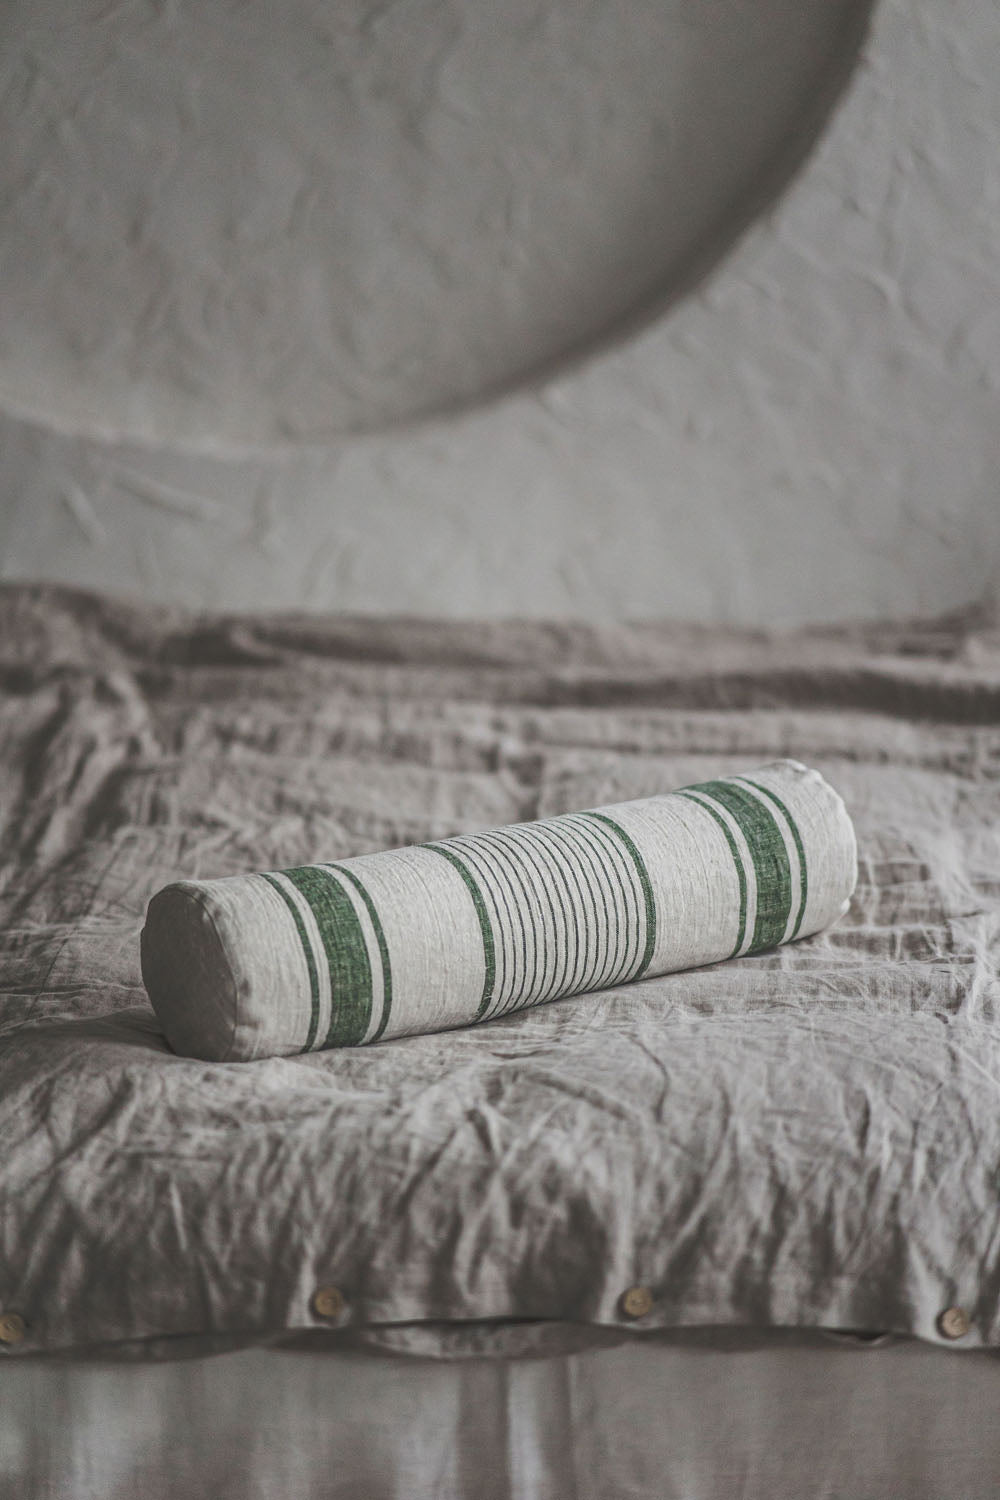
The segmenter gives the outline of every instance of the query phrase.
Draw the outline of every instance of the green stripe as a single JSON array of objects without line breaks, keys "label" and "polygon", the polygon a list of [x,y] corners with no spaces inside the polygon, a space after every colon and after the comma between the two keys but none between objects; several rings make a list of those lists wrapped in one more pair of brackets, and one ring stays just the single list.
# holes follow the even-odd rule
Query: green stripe
[{"label": "green stripe", "polygon": [[625,830],[607,815],[597,812],[591,812],[580,815],[599,820],[617,833],[630,855],[635,865],[643,893],[646,918],[646,942],[641,962],[632,979],[639,979],[646,972],[652,957],[655,944],[656,930],[656,914],[652,888],[647,869],[638,848]]},{"label": "green stripe", "polygon": [[335,877],[315,867],[300,867],[283,872],[306,899],[315,917],[329,968],[332,995],[330,1026],[322,1046],[356,1045],[363,1041],[370,1023],[372,1008],[372,972],[363,930],[351,899]]},{"label": "green stripe", "polygon": [[279,895],[291,913],[305,956],[309,976],[311,995],[311,1010],[307,1036],[302,1052],[307,1052],[313,1048],[318,1026],[319,1012],[319,989],[318,974],[312,947],[299,910],[293,898],[272,875],[265,873],[262,877]]},{"label": "green stripe", "polygon": [[392,1003],[392,986],[391,967],[388,949],[383,927],[375,905],[368,891],[354,872],[346,867],[332,864],[329,867],[348,879],[358,892],[365,906],[373,926],[380,955],[383,978],[383,999],[381,1020],[370,1041],[378,1041],[383,1034],[389,1019]]},{"label": "green stripe", "polygon": [[[626,914],[635,911],[635,884],[627,883],[629,859],[622,851],[613,835],[602,827],[592,831],[599,837],[602,861],[610,857],[626,866],[626,880],[623,881],[617,861],[613,866],[619,889],[623,892]],[[635,921],[626,932],[625,951],[606,982],[616,984],[636,977],[635,965],[641,963],[640,952],[645,959],[645,952],[641,947],[643,936],[639,922]],[[649,905],[644,901],[648,919]],[[588,814],[574,815],[585,819]],[[604,815],[596,814],[604,823]],[[648,944],[648,924],[645,938]]]},{"label": "green stripe", "polygon": [[480,924],[484,950],[485,976],[482,996],[475,1019],[479,1020],[484,1014],[492,998],[495,976],[495,951],[493,934],[488,913],[476,880],[465,864],[452,850],[438,844],[427,844],[422,846],[439,854],[451,863],[463,880],[472,898]]},{"label": "green stripe", "polygon": [[[606,888],[603,878],[603,850],[597,847],[602,860],[595,859],[593,839],[589,829],[581,829],[572,822],[572,815],[561,815],[549,825],[552,830],[558,822],[560,831],[576,859],[588,890],[594,921],[589,923],[586,902],[581,908],[584,924],[584,967],[579,981],[575,986],[575,993],[581,993],[596,988],[597,975],[607,973],[611,959],[611,926]],[[594,937],[593,962],[588,964],[589,941],[591,932]],[[601,939],[603,935],[604,941],[603,970],[601,966]],[[600,899],[601,913],[596,909]],[[603,927],[599,919],[603,913]],[[616,941],[618,931],[616,918]]]},{"label": "green stripe", "polygon": [[[476,852],[483,858],[487,848],[494,852],[498,863],[502,861],[514,898],[514,914],[522,935],[523,962],[520,988],[507,994],[500,1014],[516,1008],[535,994],[541,948],[543,975],[545,963],[545,935],[543,915],[539,911],[540,925],[536,923],[534,902],[525,868],[526,860],[518,846],[511,847],[500,837],[498,833],[480,833],[475,836]],[[531,925],[530,951],[532,968],[530,978],[528,974],[528,944],[525,912]]]},{"label": "green stripe", "polygon": [[[603,988],[622,979],[623,965],[627,967],[631,946],[638,948],[639,920],[629,921],[635,910],[635,892],[627,884],[628,870],[624,878],[615,857],[622,861],[623,856],[614,839],[601,827],[593,828],[586,821],[586,815],[564,814],[566,824],[572,826],[584,841],[600,892],[605,913],[606,949],[603,968],[595,967],[590,976],[589,988]],[[623,900],[624,920],[620,921],[610,879],[611,874]],[[611,901],[611,913],[614,919],[614,950],[611,945],[611,925],[608,920],[605,890]]]},{"label": "green stripe", "polygon": [[[552,980],[539,999],[551,999],[563,992],[568,975],[571,954],[570,941],[570,915],[572,915],[575,941],[578,941],[578,925],[560,849],[553,849],[546,839],[544,828],[540,825],[532,830],[532,837],[528,842],[539,857],[539,867],[544,877],[547,872],[552,878],[552,886],[545,888],[553,918],[553,937],[555,952]],[[562,926],[562,938],[556,918],[553,894],[558,905]],[[555,882],[556,876],[565,890],[565,898]],[[558,966],[560,954],[563,962],[561,975]]]},{"label": "green stripe", "polygon": [[[577,972],[579,967],[581,982],[586,972],[587,948],[587,932],[585,927],[581,938],[579,912],[585,921],[588,895],[593,900],[593,895],[586,869],[565,829],[557,827],[553,820],[545,824],[545,836],[557,845],[552,855],[553,868],[558,869],[565,885],[573,924],[573,969],[570,977],[568,954],[562,985],[557,994],[563,996],[578,993]],[[575,903],[568,878],[571,877],[578,899]],[[587,897],[581,880],[581,874],[587,885]]]},{"label": "green stripe", "polygon": [[735,945],[729,957],[735,957],[741,950],[745,936],[747,904],[747,882],[741,854],[727,822],[717,810],[685,789],[675,794],[692,802],[712,817],[724,834],[734,859],[739,885],[739,902],[738,933]]},{"label": "green stripe", "polygon": [[[553,943],[557,946],[553,956],[553,975],[548,987],[539,986],[536,992],[536,1002],[549,997],[556,980],[559,938],[555,909],[550,882],[554,872],[554,866],[549,852],[538,838],[534,830],[526,831],[516,825],[502,831],[504,836],[513,843],[515,853],[524,865],[529,865],[539,879],[540,887],[547,903],[552,920]],[[547,967],[548,949],[543,916],[541,949],[543,980]],[[479,835],[482,839],[496,838],[496,835]],[[564,905],[559,897],[561,910]]]},{"label": "green stripe", "polygon": [[[480,895],[485,888],[492,898],[497,916],[495,934],[483,899],[483,913],[490,931],[494,968],[487,1009],[510,989],[518,973],[527,970],[527,940],[525,928],[517,913],[517,895],[511,875],[494,850],[477,842],[469,843],[467,839],[461,847],[478,861],[478,868],[466,867]],[[518,971],[517,937],[519,932],[521,941],[521,971]],[[498,958],[502,961],[502,982],[497,980]],[[452,844],[459,845],[460,835]]]},{"label": "green stripe", "polygon": [[800,902],[795,923],[789,941],[796,939],[802,923],[806,906],[808,889],[806,857],[803,842],[796,824],[787,807],[775,793],[765,786],[757,783],[746,777],[737,778],[753,787],[771,800],[782,812],[788,823],[798,855],[800,868]]},{"label": "green stripe", "polygon": [[788,923],[791,907],[791,870],[784,838],[774,816],[754,794],[732,782],[717,780],[694,787],[727,809],[736,821],[748,845],[755,870],[757,891],[755,927],[748,952],[755,953],[772,947],[781,942]]}]

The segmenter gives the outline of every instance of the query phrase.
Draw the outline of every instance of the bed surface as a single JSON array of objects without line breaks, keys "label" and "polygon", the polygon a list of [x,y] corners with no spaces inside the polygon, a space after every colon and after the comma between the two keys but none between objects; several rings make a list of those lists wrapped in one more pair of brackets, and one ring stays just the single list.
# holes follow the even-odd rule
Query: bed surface
[{"label": "bed surface", "polygon": [[[612,1344],[642,1331],[711,1324],[882,1329],[948,1344],[937,1319],[956,1304],[970,1317],[960,1349],[1000,1345],[1000,629],[981,612],[928,623],[775,637],[667,627],[458,626],[319,617],[199,617],[18,584],[0,589],[0,1308],[23,1316],[27,1333],[4,1357],[108,1351],[154,1357],[305,1339],[443,1354],[545,1351]],[[137,940],[147,899],[164,882],[327,859],[670,789],[785,755],[816,765],[844,796],[860,837],[860,882],[848,916],[829,933],[765,955],[544,1006],[477,1029],[254,1064],[207,1065],[171,1055],[146,1004]],[[634,1284],[652,1291],[652,1310],[635,1325],[623,1314],[621,1294]],[[312,1295],[326,1285],[343,1294],[339,1320],[317,1318]]]}]

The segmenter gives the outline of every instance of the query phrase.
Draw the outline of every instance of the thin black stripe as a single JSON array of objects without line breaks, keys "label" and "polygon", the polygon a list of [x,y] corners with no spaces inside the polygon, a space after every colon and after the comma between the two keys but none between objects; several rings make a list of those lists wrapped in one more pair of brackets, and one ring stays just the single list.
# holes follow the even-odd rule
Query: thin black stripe
[{"label": "thin black stripe", "polygon": [[571,979],[563,993],[578,993],[587,987],[592,966],[590,960],[591,938],[593,942],[594,963],[599,958],[601,930],[596,918],[597,891],[592,880],[592,870],[571,830],[566,828],[562,819],[548,821],[547,831],[550,838],[565,846],[560,852],[579,895],[579,922],[577,928],[577,955]]},{"label": "thin black stripe", "polygon": [[475,869],[482,888],[484,901],[488,899],[495,916],[498,939],[497,956],[498,965],[491,1005],[491,1010],[506,992],[517,970],[516,933],[510,898],[514,897],[513,888],[491,854],[477,844],[463,844],[465,855]]},{"label": "thin black stripe", "polygon": [[[504,836],[515,842],[518,848],[523,848],[523,857],[538,877],[537,884],[547,903],[552,920],[553,952],[552,977],[547,985],[541,983],[534,998],[539,1002],[550,998],[554,988],[557,974],[560,946],[565,952],[565,944],[559,942],[559,925],[552,896],[553,877],[555,873],[555,867],[538,838],[536,830],[516,825],[503,829]],[[544,981],[548,966],[548,942],[543,945],[542,981]],[[560,898],[560,908],[563,912],[563,927],[566,928],[565,914]]]},{"label": "thin black stripe", "polygon": [[[557,844],[557,857],[562,859],[569,894],[569,878],[571,877],[577,893],[577,905],[570,894],[570,908],[573,919],[575,945],[572,978],[567,974],[561,994],[565,995],[576,993],[578,989],[578,969],[581,970],[580,981],[586,972],[588,937],[588,897],[584,892],[578,868],[586,880],[586,875],[575,846],[552,820],[546,823],[546,836]],[[581,938],[580,919],[585,923]],[[559,847],[565,842],[566,848]],[[594,904],[591,898],[590,907]],[[574,857],[577,863],[574,867]]]},{"label": "thin black stripe", "polygon": [[614,873],[619,888],[622,892],[625,916],[627,925],[628,901],[623,889],[620,874],[614,867],[603,845],[595,836],[596,831],[577,820],[575,815],[567,815],[567,821],[585,844],[602,894],[610,900],[613,921],[607,921],[608,942],[602,965],[593,971],[588,988],[600,988],[605,986],[621,965],[623,945],[627,957],[627,926],[622,923],[612,889],[610,875]]},{"label": "thin black stripe", "polygon": [[515,995],[508,996],[501,1006],[501,1013],[514,1008],[537,993],[539,957],[546,952],[544,923],[539,911],[537,921],[532,891],[528,883],[524,861],[517,846],[511,848],[498,831],[493,833],[483,833],[476,836],[478,842],[496,850],[498,859],[503,858],[519,888],[519,903],[517,917],[523,933],[527,935],[527,922],[530,922],[531,938],[531,972],[529,978],[527,953],[525,959],[520,986]]},{"label": "thin black stripe", "polygon": [[[608,852],[608,857],[623,895],[623,906],[625,926],[624,933],[625,940],[622,956],[612,968],[609,974],[602,977],[602,985],[620,982],[623,975],[639,962],[641,935],[640,911],[636,891],[631,879],[633,873],[617,842],[599,825],[588,825],[588,829],[603,840]],[[623,881],[621,870],[625,869],[627,879]],[[587,814],[576,815],[584,820]],[[638,897],[643,895],[640,889]]]},{"label": "thin black stripe", "polygon": [[[586,839],[582,838],[582,831],[571,820],[572,815],[564,815],[554,820],[576,846],[579,861],[591,893],[591,912],[587,926],[593,925],[595,937],[593,965],[585,971],[577,988],[578,992],[598,987],[597,977],[607,972],[611,953],[611,926],[601,864],[594,860],[593,845]],[[594,898],[595,889],[603,911],[604,920],[603,926],[597,918],[597,902]],[[587,859],[579,852],[582,846]],[[601,942],[602,938],[604,947],[602,959]],[[617,917],[616,913],[616,943],[617,939]]]},{"label": "thin black stripe", "polygon": [[[570,961],[572,957],[574,976],[580,961],[580,935],[578,909],[582,912],[586,909],[583,892],[568,853],[552,835],[551,823],[538,823],[533,832],[552,870],[564,887],[566,895],[565,901],[559,895],[559,901],[565,935],[562,972],[556,979],[549,998],[565,994],[570,986]],[[573,926],[573,942],[571,950],[569,936],[569,924],[571,917]],[[578,894],[575,899],[570,888],[570,876]]]},{"label": "thin black stripe", "polygon": [[[493,849],[483,844],[483,835],[478,835],[464,844],[466,856],[475,861],[483,889],[497,911],[502,942],[504,963],[502,981],[497,983],[490,1008],[491,1018],[503,1012],[507,997],[527,966],[527,941],[526,930],[517,910],[518,893],[507,868]],[[518,933],[521,941],[521,962],[519,968],[517,946]]]},{"label": "thin black stripe", "polygon": [[634,978],[639,979],[646,971],[651,961],[655,945],[656,933],[656,912],[653,891],[647,868],[638,848],[627,831],[606,814],[595,811],[584,815],[599,820],[614,830],[622,841],[635,866],[644,898],[646,917],[646,942],[642,960]]}]

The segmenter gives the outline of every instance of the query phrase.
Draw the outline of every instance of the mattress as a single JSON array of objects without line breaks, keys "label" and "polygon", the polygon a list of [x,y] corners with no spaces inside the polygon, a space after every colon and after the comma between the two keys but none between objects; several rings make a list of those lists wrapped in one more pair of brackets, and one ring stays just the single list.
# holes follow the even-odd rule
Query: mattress
[{"label": "mattress", "polygon": [[[495,1421],[500,1388],[591,1369],[602,1392],[647,1391],[627,1440],[631,1464],[657,1452],[650,1391],[684,1424],[682,1362],[713,1359],[719,1399],[736,1411],[732,1351],[676,1345],[680,1336],[773,1339],[756,1353],[803,1370],[803,1351],[780,1341],[835,1330],[892,1338],[885,1349],[812,1351],[846,1371],[884,1357],[942,1389],[954,1378],[990,1391],[1000,1333],[1000,1039],[1000,630],[990,614],[774,636],[664,625],[606,628],[293,616],[196,616],[46,586],[9,585],[0,592],[0,1303],[22,1333],[0,1347],[0,1374],[13,1403],[101,1389],[106,1360],[130,1360],[130,1379],[194,1391],[234,1370],[230,1390],[253,1389],[257,1370],[322,1368],[345,1401],[379,1367],[421,1394],[425,1361],[439,1361],[444,1403],[481,1389],[480,1423]],[[478,1028],[251,1064],[206,1065],[170,1053],[140,986],[138,935],[148,897],[163,883],[350,855],[659,792],[785,756],[815,764],[845,798],[859,836],[860,880],[848,915],[831,931],[773,952],[542,1006]],[[827,1423],[847,1463],[858,1433],[839,1395]],[[588,1493],[562,1472],[523,1494]],[[997,1478],[985,1434],[973,1458]]]}]

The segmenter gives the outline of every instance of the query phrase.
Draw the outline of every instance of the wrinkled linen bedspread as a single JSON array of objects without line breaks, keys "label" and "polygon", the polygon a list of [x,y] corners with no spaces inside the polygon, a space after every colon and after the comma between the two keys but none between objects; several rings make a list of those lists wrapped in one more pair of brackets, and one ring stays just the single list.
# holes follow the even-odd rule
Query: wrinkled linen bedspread
[{"label": "wrinkled linen bedspread", "polygon": [[[198,617],[48,587],[6,586],[0,601],[0,1308],[23,1316],[28,1334],[7,1356],[110,1347],[159,1356],[283,1339],[330,1327],[312,1309],[315,1289],[333,1285],[345,1299],[333,1341],[363,1338],[426,1352],[500,1351],[621,1338],[623,1329],[713,1324],[824,1326],[909,1333],[937,1341],[940,1311],[957,1304],[972,1320],[961,1348],[1000,1343],[1000,630],[980,613],[930,623],[774,637],[663,626],[601,629],[537,624],[465,625],[300,616]],[[327,859],[659,792],[781,756],[815,764],[844,795],[860,838],[860,882],[848,916],[830,932],[767,954],[554,1003],[475,1029],[252,1064],[208,1065],[171,1054],[140,986],[138,936],[147,899],[164,882]],[[620,1297],[636,1284],[652,1291],[652,1310],[630,1326]]]}]

